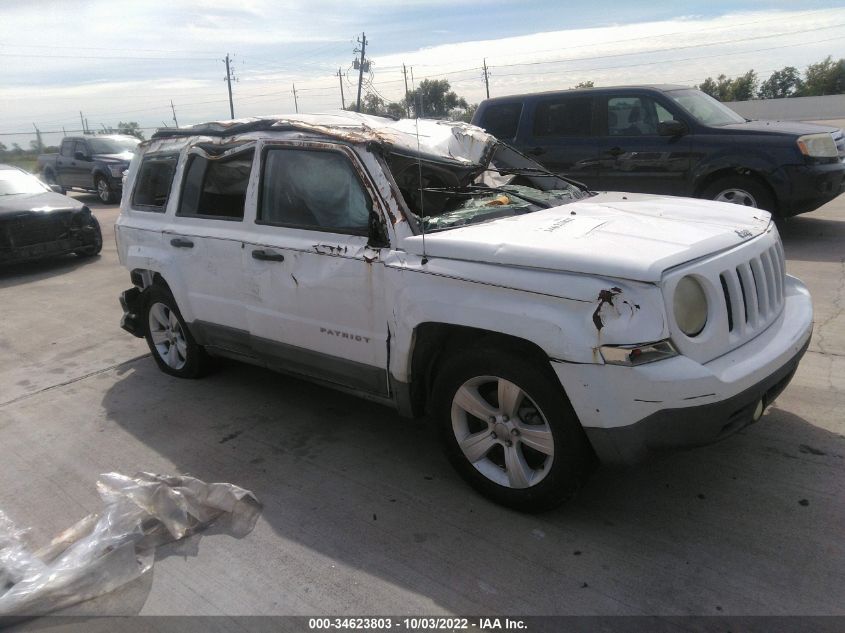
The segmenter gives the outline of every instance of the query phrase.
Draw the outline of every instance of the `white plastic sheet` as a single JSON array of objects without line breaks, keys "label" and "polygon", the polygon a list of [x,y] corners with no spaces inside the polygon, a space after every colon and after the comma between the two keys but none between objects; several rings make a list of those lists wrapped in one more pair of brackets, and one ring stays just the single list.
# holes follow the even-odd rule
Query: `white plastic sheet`
[{"label": "white plastic sheet", "polygon": [[173,477],[142,473],[129,477],[116,473],[107,473],[100,476],[96,486],[105,506],[100,513],[86,517],[54,538],[46,547],[33,552],[27,545],[24,531],[17,529],[4,513],[0,510],[0,615],[30,615],[47,613],[108,593],[144,574],[152,567],[156,548],[198,532],[216,521],[225,522],[231,535],[242,537],[252,530],[262,507],[251,492],[228,483],[209,483],[187,476]]}]

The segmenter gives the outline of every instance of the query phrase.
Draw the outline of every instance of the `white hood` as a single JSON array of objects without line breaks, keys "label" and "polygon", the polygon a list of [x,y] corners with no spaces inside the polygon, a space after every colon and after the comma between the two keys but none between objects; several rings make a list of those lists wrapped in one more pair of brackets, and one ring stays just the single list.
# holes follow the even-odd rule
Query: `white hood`
[{"label": "white hood", "polygon": [[[736,246],[763,233],[770,223],[770,213],[761,210],[732,204],[676,197],[615,193],[603,193],[588,199],[541,211],[427,234],[425,238],[425,254],[429,256],[506,265],[576,272],[657,283],[668,268]],[[406,250],[423,255],[423,244],[421,235],[404,240]]]}]

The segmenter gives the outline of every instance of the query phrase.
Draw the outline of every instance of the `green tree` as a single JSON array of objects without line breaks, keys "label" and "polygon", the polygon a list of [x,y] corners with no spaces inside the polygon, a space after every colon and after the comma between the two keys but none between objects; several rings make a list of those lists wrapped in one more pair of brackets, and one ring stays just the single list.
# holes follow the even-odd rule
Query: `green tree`
[{"label": "green tree", "polygon": [[803,88],[803,82],[798,71],[795,67],[787,66],[780,70],[773,72],[771,76],[761,84],[758,93],[758,97],[762,99],[787,98],[800,95]]},{"label": "green tree", "polygon": [[0,143],[0,154],[5,153],[7,150],[7,146],[1,142]]},{"label": "green tree", "polygon": [[[362,98],[361,109],[361,113],[394,118],[401,118],[406,115],[405,108],[401,103],[395,102],[386,103],[383,99],[374,93],[368,92]],[[346,108],[350,111],[356,111],[356,105],[354,103]]]},{"label": "green tree", "polygon": [[756,73],[751,69],[748,72],[733,79],[728,78],[725,74],[720,74],[715,80],[710,76],[696,88],[706,93],[720,101],[740,101],[753,99],[756,91],[757,81]]},{"label": "green tree", "polygon": [[131,121],[133,122],[119,122],[116,127],[104,127],[103,131],[98,131],[98,134],[121,134],[134,136],[140,140],[146,140],[142,130],[137,122]]},{"label": "green tree", "polygon": [[470,123],[478,107],[478,104],[470,104],[463,110],[458,109],[454,110],[450,114],[450,119],[457,121],[462,121],[468,123]]},{"label": "green tree", "polygon": [[804,85],[801,96],[813,96],[839,94],[845,93],[845,58],[834,61],[829,55],[825,60],[808,66],[805,72]]},{"label": "green tree", "polygon": [[580,82],[573,87],[576,89],[589,88],[593,88],[594,86],[594,82],[590,80],[586,81],[584,81]]},{"label": "green tree", "polygon": [[415,90],[409,93],[406,102],[414,116],[436,118],[445,118],[453,116],[454,111],[459,110],[466,111],[469,106],[465,99],[452,91],[448,80],[434,80],[424,79]]},{"label": "green tree", "polygon": [[733,79],[731,83],[731,101],[747,101],[755,98],[756,90],[758,81],[757,76],[754,70],[749,70],[748,72]]}]

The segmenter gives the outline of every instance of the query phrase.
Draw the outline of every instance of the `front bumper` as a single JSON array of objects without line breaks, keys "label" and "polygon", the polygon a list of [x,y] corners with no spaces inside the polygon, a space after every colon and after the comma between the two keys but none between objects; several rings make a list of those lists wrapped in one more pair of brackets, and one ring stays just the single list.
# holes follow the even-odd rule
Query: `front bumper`
[{"label": "front bumper", "polygon": [[12,264],[21,263],[70,254],[95,244],[94,233],[86,228],[78,230],[67,237],[39,243],[22,246],[0,247],[0,264]]},{"label": "front bumper", "polygon": [[813,211],[845,192],[845,163],[841,162],[816,165],[786,166],[785,170],[791,187],[791,193],[786,204],[782,205],[784,214],[790,216]]},{"label": "front bumper", "polygon": [[702,445],[720,440],[751,423],[758,402],[768,406],[788,384],[809,343],[812,331],[812,306],[808,290],[796,278],[786,276],[783,312],[764,332],[740,347],[704,365],[682,356],[635,367],[551,362],[598,456],[605,463],[636,463],[653,451]]}]

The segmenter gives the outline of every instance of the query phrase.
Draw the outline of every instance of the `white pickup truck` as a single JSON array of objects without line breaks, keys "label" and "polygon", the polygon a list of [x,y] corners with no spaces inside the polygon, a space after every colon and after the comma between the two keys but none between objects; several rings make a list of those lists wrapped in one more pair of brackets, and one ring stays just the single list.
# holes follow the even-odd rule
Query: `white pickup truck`
[{"label": "white pickup truck", "polygon": [[765,211],[720,202],[618,193],[595,193],[551,173],[476,127],[460,123],[385,119],[345,113],[235,120],[160,131],[140,147],[129,168],[116,234],[121,263],[130,271],[133,287],[121,296],[124,329],[146,339],[161,370],[178,377],[200,377],[214,355],[235,358],[307,378],[393,406],[405,416],[431,415],[452,464],[476,489],[500,503],[525,510],[546,509],[572,496],[595,462],[632,463],[652,451],[714,442],[757,420],[790,380],[811,338],[813,315],[809,292],[799,280],[785,274],[784,255],[777,230]]}]

